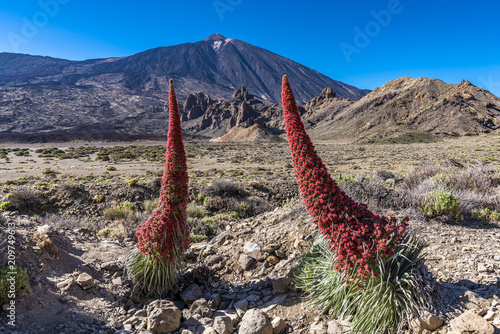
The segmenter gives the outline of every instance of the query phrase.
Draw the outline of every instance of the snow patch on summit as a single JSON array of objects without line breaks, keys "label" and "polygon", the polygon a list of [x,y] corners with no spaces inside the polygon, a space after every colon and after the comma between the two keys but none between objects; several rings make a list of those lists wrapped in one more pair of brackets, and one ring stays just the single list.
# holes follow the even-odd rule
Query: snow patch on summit
[{"label": "snow patch on summit", "polygon": [[215,41],[214,42],[212,46],[215,51],[219,50],[221,46],[223,46],[230,42],[234,40],[235,39],[231,39],[227,38],[223,40],[219,40]]},{"label": "snow patch on summit", "polygon": [[222,41],[214,41],[213,46],[212,46],[215,51],[217,51],[220,47],[222,45]]}]

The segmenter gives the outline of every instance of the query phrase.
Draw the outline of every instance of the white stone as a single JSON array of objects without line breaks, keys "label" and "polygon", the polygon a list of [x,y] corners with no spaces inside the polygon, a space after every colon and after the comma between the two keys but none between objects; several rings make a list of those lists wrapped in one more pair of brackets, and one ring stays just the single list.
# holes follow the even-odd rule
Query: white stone
[{"label": "white stone", "polygon": [[83,289],[87,289],[92,288],[95,284],[94,280],[93,279],[89,274],[85,273],[81,273],[78,277],[76,281]]},{"label": "white stone", "polygon": [[244,253],[258,261],[260,261],[264,259],[260,245],[251,242],[247,242],[244,246]]},{"label": "white stone", "polygon": [[282,334],[285,330],[287,325],[286,324],[284,320],[279,317],[275,317],[272,321],[271,323],[273,328],[273,334]]}]

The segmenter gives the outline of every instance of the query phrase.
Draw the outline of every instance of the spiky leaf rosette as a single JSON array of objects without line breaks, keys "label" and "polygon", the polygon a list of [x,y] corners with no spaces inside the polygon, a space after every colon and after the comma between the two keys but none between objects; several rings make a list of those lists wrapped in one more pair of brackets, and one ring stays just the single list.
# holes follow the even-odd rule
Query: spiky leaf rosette
[{"label": "spiky leaf rosette", "polygon": [[149,294],[160,295],[165,294],[175,282],[175,278],[180,265],[184,251],[189,247],[189,234],[186,211],[188,199],[188,179],[186,159],[182,138],[180,117],[172,80],[170,80],[169,101],[169,125],[166,149],[166,158],[162,180],[159,202],[158,206],[146,222],[140,225],[136,234],[138,239],[136,249],[132,250],[127,259],[127,267],[134,282],[143,287],[144,291]]},{"label": "spiky leaf rosette", "polygon": [[394,248],[402,239],[406,226],[407,217],[400,225],[393,216],[386,217],[374,214],[368,210],[366,205],[354,201],[342,191],[331,177],[322,161],[318,156],[312,143],[304,128],[288,79],[284,75],[282,89],[282,104],[287,136],[292,157],[296,179],[306,207],[328,242],[331,250],[337,255],[336,269],[345,271],[355,267],[360,277],[367,277],[372,274],[378,275],[373,270],[377,254],[384,259],[393,254]]},{"label": "spiky leaf rosette", "polygon": [[377,257],[375,264],[377,271],[381,273],[379,277],[371,276],[366,279],[360,278],[347,272],[340,272],[334,269],[331,263],[336,263],[337,257],[331,251],[324,240],[316,244],[309,253],[304,256],[298,268],[296,277],[298,286],[304,290],[312,304],[322,309],[325,313],[330,312],[332,317],[345,318],[352,315],[352,333],[363,333],[367,334],[384,333],[397,333],[417,315],[428,306],[430,297],[426,289],[425,279],[418,269],[421,264],[421,254],[426,244],[417,237],[405,235],[404,240],[395,247],[394,254],[384,260]]}]

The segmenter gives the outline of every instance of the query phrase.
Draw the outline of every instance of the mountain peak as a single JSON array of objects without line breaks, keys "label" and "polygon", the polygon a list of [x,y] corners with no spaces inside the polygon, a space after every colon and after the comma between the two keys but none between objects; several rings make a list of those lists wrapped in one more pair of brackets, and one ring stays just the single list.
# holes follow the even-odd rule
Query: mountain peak
[{"label": "mountain peak", "polygon": [[215,33],[211,35],[203,40],[204,41],[223,41],[227,39],[227,38],[222,35],[218,33]]}]

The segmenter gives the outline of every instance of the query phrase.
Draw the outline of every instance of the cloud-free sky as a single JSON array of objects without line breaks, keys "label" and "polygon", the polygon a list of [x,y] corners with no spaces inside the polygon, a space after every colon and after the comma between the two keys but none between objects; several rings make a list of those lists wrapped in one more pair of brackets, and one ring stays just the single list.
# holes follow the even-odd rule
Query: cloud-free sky
[{"label": "cloud-free sky", "polygon": [[229,38],[236,38],[269,50],[315,69],[333,78],[361,88],[372,89],[400,76],[439,78],[450,83],[459,83],[463,78],[500,96],[500,2],[493,0],[478,1],[406,0],[281,1],[245,0],[131,1],[103,0],[3,0],[0,5],[0,52],[15,52],[50,56],[75,60],[129,55],[152,48],[202,40],[213,33],[220,33]]}]

